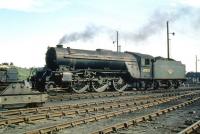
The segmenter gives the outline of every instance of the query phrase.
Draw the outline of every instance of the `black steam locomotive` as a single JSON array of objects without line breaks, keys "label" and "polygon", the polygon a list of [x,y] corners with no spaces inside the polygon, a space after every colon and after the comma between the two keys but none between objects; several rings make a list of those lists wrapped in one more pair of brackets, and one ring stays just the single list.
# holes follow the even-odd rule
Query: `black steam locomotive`
[{"label": "black steam locomotive", "polygon": [[49,47],[46,54],[46,66],[41,70],[37,71],[35,75],[31,79],[33,84],[33,88],[37,88],[41,91],[45,91],[52,88],[60,88],[80,93],[87,91],[91,91],[102,92],[106,90],[112,90],[123,91],[126,89],[134,89],[132,88],[147,90],[145,89],[170,88],[178,88],[185,79],[185,66],[180,61],[176,61],[172,59],[167,59],[160,57],[154,57],[149,55],[131,52],[114,52],[109,50],[97,49],[96,51],[73,49],[69,48],[65,48],[61,45],[57,45],[57,47]]}]

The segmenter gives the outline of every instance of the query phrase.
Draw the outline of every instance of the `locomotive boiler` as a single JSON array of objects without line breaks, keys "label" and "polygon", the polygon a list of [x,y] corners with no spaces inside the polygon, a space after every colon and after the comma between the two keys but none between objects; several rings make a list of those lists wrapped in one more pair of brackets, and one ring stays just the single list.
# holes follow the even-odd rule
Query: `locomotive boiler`
[{"label": "locomotive boiler", "polygon": [[123,91],[126,89],[130,89],[134,88],[141,89],[156,89],[161,87],[166,88],[173,87],[177,89],[181,82],[185,80],[185,65],[178,61],[171,59],[167,59],[159,57],[155,58],[155,57],[149,55],[131,52],[114,52],[110,50],[96,49],[96,51],[88,50],[65,48],[61,45],[57,45],[57,47],[49,47],[46,54],[46,65],[44,69],[37,72],[32,78],[33,83],[33,87],[37,88],[41,90],[47,90],[51,88],[62,88],[68,91],[72,91],[80,93],[87,91],[92,91],[101,92],[107,90],[112,90]]}]

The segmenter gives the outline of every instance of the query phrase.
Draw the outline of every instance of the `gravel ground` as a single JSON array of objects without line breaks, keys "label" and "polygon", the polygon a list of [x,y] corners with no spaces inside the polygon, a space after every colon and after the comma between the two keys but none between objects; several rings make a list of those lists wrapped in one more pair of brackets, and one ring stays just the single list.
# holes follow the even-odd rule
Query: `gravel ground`
[{"label": "gravel ground", "polygon": [[[120,122],[124,122],[130,119],[153,112],[158,111],[156,110],[167,108],[174,105],[179,104],[183,102],[188,99],[181,99],[181,100],[169,102],[152,107],[147,109],[136,111],[132,113],[122,114],[124,115],[117,116],[113,118],[101,120],[97,122],[90,123],[83,125],[77,126],[73,128],[66,129],[62,131],[59,132],[59,134],[76,134],[78,133],[83,134],[87,134],[93,132],[102,128],[110,125],[113,124],[113,125]],[[106,113],[105,111],[104,113]],[[144,130],[143,128],[142,130]]]},{"label": "gravel ground", "polygon": [[[182,99],[182,100],[170,102],[149,108],[145,110],[142,110],[131,113],[129,113],[118,116],[108,119],[101,120],[97,122],[88,123],[88,124],[77,126],[73,128],[65,129],[61,131],[57,133],[64,134],[68,134],[66,133],[72,134],[76,134],[78,133],[83,134],[87,134],[99,129],[103,127],[111,124],[115,124],[121,121],[126,121],[129,119],[142,115],[165,108],[182,102],[186,99]],[[114,110],[106,110],[108,111],[103,111],[95,113],[84,114],[73,116],[67,116],[59,118],[54,118],[47,120],[42,120],[34,122],[28,124],[22,123],[14,125],[13,124],[6,127],[2,127],[0,130],[0,133],[9,134],[11,134],[16,133],[16,134],[31,130],[36,128],[43,127],[55,124],[62,122],[66,122],[83,117],[88,117],[92,116],[96,114],[106,113]],[[112,99],[117,100],[130,97],[134,97],[143,96],[138,94],[136,95],[126,96],[97,98],[91,99],[73,100],[65,101],[61,101],[49,102],[44,105],[48,106],[66,104],[73,104],[84,103],[104,101],[110,100]],[[149,126],[149,127],[152,125],[143,126],[138,125],[138,126],[133,128],[133,130],[130,128],[129,130],[123,131],[121,129],[120,133],[134,133],[136,128],[139,127],[137,132],[135,133],[144,133],[149,129],[145,129]],[[158,93],[151,93],[150,96],[159,96],[162,94]],[[153,124],[152,127],[158,128],[157,126]],[[169,122],[173,123],[173,122],[172,118]],[[165,130],[162,131],[165,132]],[[151,132],[154,133],[154,131]],[[188,112],[187,110],[186,113]],[[174,122],[176,121],[175,119]]]},{"label": "gravel ground", "polygon": [[[133,94],[128,96],[124,96],[110,97],[95,98],[85,99],[70,100],[56,101],[51,101],[45,104],[44,106],[60,105],[65,104],[76,104],[85,103],[96,102],[103,101],[114,100],[118,100],[128,98],[138,97],[147,96],[154,96],[154,97],[163,95],[164,94],[171,94],[169,93],[150,93],[148,94]],[[184,93],[188,93],[191,91],[187,91]]]},{"label": "gravel ground", "polygon": [[[82,99],[72,100],[56,101],[49,102],[44,105],[45,106],[49,106],[56,105],[60,104],[58,105],[67,104],[76,104],[85,103],[98,102],[102,101],[117,100],[131,98],[143,96],[147,96],[147,95],[130,95],[132,96],[126,96],[110,97],[97,98],[87,99]],[[149,96],[156,96],[152,94],[150,95],[148,95]]]},{"label": "gravel ground", "polygon": [[[116,109],[111,109],[111,110],[95,112],[90,113],[86,114],[83,114],[85,113],[79,115],[65,116],[60,118],[58,117],[46,120],[46,119],[30,123],[30,124],[21,123],[17,125],[13,125],[13,124],[8,126],[7,129],[3,128],[4,129],[0,129],[0,133],[2,130],[2,132],[7,133],[12,133],[16,131],[17,129],[17,132],[22,133],[26,131],[28,131],[36,128],[43,127],[47,126],[47,124],[50,125],[56,124],[61,122],[74,120],[82,117],[89,117],[96,114],[100,114],[110,112]],[[139,102],[141,101],[140,99]],[[12,116],[15,117],[17,116]],[[151,100],[150,98],[149,100]]]},{"label": "gravel ground", "polygon": [[123,130],[119,131],[119,133],[126,134],[139,134],[137,133],[144,134],[173,134],[177,133],[181,131],[190,125],[194,123],[199,120],[200,120],[200,109],[199,104],[200,106],[200,101],[196,102],[191,105],[166,114],[167,115],[163,115],[158,118],[152,119],[154,120],[146,123],[143,123],[136,125],[138,126],[132,127],[131,127],[127,130]]}]

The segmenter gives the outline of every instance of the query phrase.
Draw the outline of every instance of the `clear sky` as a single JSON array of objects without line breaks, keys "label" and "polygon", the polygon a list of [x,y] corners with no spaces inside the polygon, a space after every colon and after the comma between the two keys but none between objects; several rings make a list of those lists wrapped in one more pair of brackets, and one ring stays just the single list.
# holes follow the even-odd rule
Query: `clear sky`
[{"label": "clear sky", "polygon": [[[0,0],[0,63],[5,62],[13,62],[15,65],[23,67],[41,67],[45,65],[45,54],[48,46],[56,46],[64,35],[68,35],[67,38],[71,35],[78,34],[77,39],[73,41],[68,41],[63,45],[66,47],[94,50],[98,48],[116,50],[116,45],[112,43],[115,38],[115,31],[119,30],[119,42],[122,47],[122,51],[130,51],[148,54],[155,56],[161,56],[166,57],[167,53],[166,48],[166,21],[169,20],[170,28],[170,32],[175,32],[175,36],[170,35],[170,43],[171,57],[177,60],[182,61],[186,66],[187,71],[195,71],[195,55],[198,55],[200,59],[200,0]],[[89,34],[93,34],[84,39],[78,36],[85,35],[84,32],[89,32]],[[198,69],[200,72],[200,60]]]}]

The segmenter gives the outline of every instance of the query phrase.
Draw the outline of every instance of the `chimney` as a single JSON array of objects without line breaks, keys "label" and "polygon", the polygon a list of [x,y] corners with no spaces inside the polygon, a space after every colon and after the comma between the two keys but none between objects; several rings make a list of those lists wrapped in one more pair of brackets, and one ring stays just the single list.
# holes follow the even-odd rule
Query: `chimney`
[{"label": "chimney", "polygon": [[58,48],[63,48],[63,45],[59,44],[55,46]]}]

